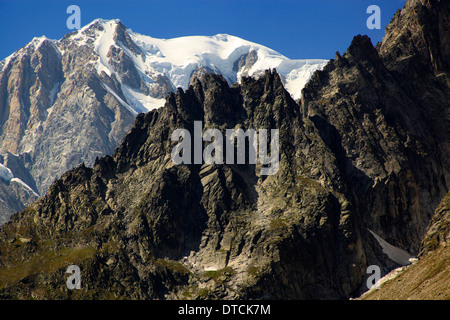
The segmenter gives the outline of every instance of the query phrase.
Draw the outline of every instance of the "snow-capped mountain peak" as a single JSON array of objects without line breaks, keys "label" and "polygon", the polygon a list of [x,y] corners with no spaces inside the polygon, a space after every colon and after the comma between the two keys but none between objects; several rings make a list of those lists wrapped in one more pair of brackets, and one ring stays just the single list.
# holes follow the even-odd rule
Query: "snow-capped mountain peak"
[{"label": "snow-capped mountain peak", "polygon": [[[33,38],[29,43],[0,62],[0,103],[0,109],[5,111],[0,138],[0,156],[8,152],[15,155],[10,157],[12,177],[7,169],[0,167],[0,175],[7,178],[0,181],[0,192],[3,180],[14,193],[19,185],[24,186],[18,179],[40,194],[44,193],[56,177],[82,162],[91,166],[97,156],[111,154],[132,126],[136,115],[163,106],[169,93],[174,92],[180,87],[185,90],[196,77],[201,79],[208,72],[220,74],[231,84],[240,81],[242,76],[256,76],[268,69],[277,69],[286,88],[294,98],[299,98],[301,90],[315,70],[322,68],[328,62],[324,60],[292,60],[269,48],[228,34],[186,36],[169,39],[164,39],[143,35],[128,28],[118,19],[109,20],[97,19],[80,29],[67,34],[59,40],[49,39],[45,36]],[[23,198],[8,201],[9,213],[21,209],[35,194],[21,191]]]},{"label": "snow-capped mountain peak", "polygon": [[[315,70],[323,68],[328,60],[312,59],[290,59],[267,47],[227,34],[219,34],[211,36],[187,36],[169,39],[161,39],[137,33],[125,27],[119,19],[108,20],[97,19],[63,39],[67,41],[69,39],[79,46],[91,46],[98,58],[93,62],[98,73],[104,72],[109,76],[115,74],[120,81],[125,101],[136,113],[150,110],[163,105],[165,95],[179,87],[187,89],[193,75],[199,70],[221,74],[226,78],[230,85],[239,81],[242,76],[255,76],[267,69],[275,68],[282,77],[286,88],[296,100],[300,98],[301,90],[309,79]],[[125,70],[123,64],[129,65],[131,61],[133,70]]]},{"label": "snow-capped mountain peak", "polygon": [[[328,61],[320,59],[290,59],[268,47],[227,34],[219,34],[211,36],[187,36],[168,39],[162,39],[140,34],[128,28],[118,19],[107,20],[99,18],[94,20],[80,29],[68,34],[58,41],[49,39],[45,36],[36,37],[26,46],[0,62],[0,72],[14,56],[22,52],[35,51],[45,40],[53,43],[61,55],[73,49],[73,46],[90,49],[95,57],[89,59],[86,65],[92,65],[100,75],[103,71],[109,76],[113,75],[119,80],[121,92],[114,91],[113,94],[123,98],[122,103],[134,113],[145,112],[163,105],[165,96],[179,87],[187,89],[192,77],[205,72],[213,72],[223,75],[230,85],[240,81],[241,76],[257,76],[266,70],[275,68],[281,76],[285,86],[294,99],[299,99],[302,89],[315,71],[323,68]],[[104,88],[108,90],[113,90],[109,87]]]}]

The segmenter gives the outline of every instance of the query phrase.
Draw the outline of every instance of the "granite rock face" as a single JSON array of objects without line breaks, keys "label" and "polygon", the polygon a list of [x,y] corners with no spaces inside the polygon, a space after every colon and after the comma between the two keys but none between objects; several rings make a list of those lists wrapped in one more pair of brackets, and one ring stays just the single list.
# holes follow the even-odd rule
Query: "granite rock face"
[{"label": "granite rock face", "polygon": [[[46,195],[24,211],[15,215],[2,228],[2,271],[12,266],[8,257],[19,255],[30,262],[64,250],[75,251],[64,258],[79,264],[92,278],[84,282],[94,289],[92,297],[117,296],[123,295],[135,298],[180,298],[187,297],[220,298],[343,298],[357,291],[369,259],[387,267],[391,264],[380,252],[375,242],[352,213],[346,197],[310,177],[305,166],[308,161],[301,153],[302,145],[308,144],[305,126],[314,131],[313,123],[301,117],[299,107],[284,88],[278,74],[268,71],[265,76],[257,80],[245,78],[240,85],[230,87],[222,76],[206,74],[202,83],[197,79],[188,91],[169,95],[164,108],[138,115],[132,128],[111,157],[99,158],[91,169],[82,165],[64,175],[52,185]],[[262,176],[256,165],[174,165],[170,156],[174,143],[170,141],[171,132],[177,128],[192,129],[193,120],[202,120],[205,128],[280,128],[280,169],[276,176]],[[2,295],[6,297],[18,295],[22,284],[14,283],[14,276],[3,280]],[[49,295],[55,298],[69,297],[63,286]],[[36,270],[46,288],[52,281],[50,275]],[[20,234],[19,238],[32,239],[26,243],[8,240],[14,234]],[[317,136],[318,150],[328,152],[324,143]],[[315,170],[326,171],[326,166],[316,165]],[[120,293],[112,289],[127,284]],[[19,224],[27,227],[21,230],[15,229]]]},{"label": "granite rock face", "polygon": [[[83,162],[92,167],[96,157],[111,154],[131,127],[137,114],[163,106],[165,97],[183,83],[182,79],[201,78],[207,72],[223,74],[230,63],[226,77],[230,84],[237,81],[239,72],[247,74],[250,68],[259,58],[256,50],[264,50],[276,57],[281,55],[267,48],[238,38],[225,35],[218,37],[188,37],[180,42],[171,40],[155,39],[134,33],[118,20],[108,20],[97,19],[81,29],[68,34],[60,40],[50,40],[45,37],[35,38],[27,45],[0,62],[0,154],[5,156],[9,153],[28,160],[21,165],[27,172],[30,187],[38,194],[44,194],[52,183],[65,172]],[[230,57],[223,58],[216,53],[202,52],[202,61],[196,53],[186,53],[185,59],[190,60],[184,65],[177,65],[179,58],[178,52],[194,46],[196,42],[213,44],[212,52],[221,46],[229,49]],[[16,198],[14,206],[0,206],[1,221],[8,219],[11,213],[25,208],[33,199]],[[303,74],[306,80],[315,69],[325,64],[326,60],[308,61],[290,60],[284,57],[294,68],[305,65],[309,68]],[[256,48],[243,60],[250,48]],[[222,69],[210,66],[215,64],[222,65]],[[165,60],[164,53],[173,55]],[[234,47],[226,47],[234,40]],[[259,66],[264,72],[264,62]],[[231,70],[233,62],[237,66]]]},{"label": "granite rock face", "polygon": [[[421,238],[436,207],[447,192],[450,180],[449,169],[450,134],[448,130],[450,99],[448,57],[449,52],[448,43],[449,35],[448,20],[449,4],[444,1],[408,1],[403,10],[396,14],[387,28],[383,42],[374,48],[367,37],[357,36],[344,56],[339,55],[321,72],[317,72],[303,92],[302,111],[321,127],[321,135],[340,151],[342,158],[338,159],[342,177],[350,182],[351,190],[345,190],[354,195],[354,201],[369,227],[380,231],[383,238],[417,254]],[[404,230],[415,231],[404,235]],[[333,178],[334,183],[342,180]]]},{"label": "granite rock face", "polygon": [[450,297],[450,248],[449,244],[450,238],[450,191],[437,207],[421,243],[420,252],[417,260],[414,264],[401,268],[395,270],[385,278],[379,289],[375,290],[371,290],[360,297],[361,299],[378,300],[448,300]]},{"label": "granite rock face", "polygon": [[[22,173],[28,177],[28,184],[36,193],[45,193],[51,183],[65,172],[83,161],[92,165],[96,156],[111,153],[131,126],[135,115],[123,105],[114,93],[105,89],[105,82],[118,89],[117,80],[104,74],[99,74],[88,62],[96,57],[89,45],[78,45],[70,39],[55,42],[44,38],[34,39],[29,45],[15,53],[3,67],[0,76],[0,109],[2,113],[0,142],[2,153],[11,153],[22,159],[27,159],[26,163],[22,161]],[[27,202],[23,202],[16,198],[20,211]],[[13,169],[14,174],[20,174]]]},{"label": "granite rock face", "polygon": [[[201,79],[191,77],[189,89],[168,94],[164,107],[137,116],[131,129],[111,156],[98,157],[92,167],[82,165],[65,173],[51,185],[47,193],[0,228],[0,298],[73,299],[99,298],[164,299],[344,299],[357,296],[364,292],[367,266],[378,265],[384,273],[399,266],[387,256],[369,230],[390,243],[415,255],[420,252],[422,239],[442,238],[441,231],[426,231],[435,210],[448,191],[449,180],[447,119],[450,96],[446,59],[448,50],[445,24],[450,13],[443,1],[411,0],[392,20],[383,43],[374,47],[367,36],[356,36],[345,53],[336,55],[322,71],[317,71],[303,90],[300,104],[284,89],[282,78],[272,69],[258,78],[245,77],[231,87],[223,76],[198,70]],[[171,141],[171,133],[179,127],[194,132],[194,121],[202,121],[203,129],[279,129],[280,165],[276,175],[261,176],[261,164],[173,164],[171,152],[176,143]],[[82,290],[67,290],[65,269],[71,264],[78,264],[82,271]],[[425,32],[434,42],[424,42],[419,32]],[[252,64],[251,55],[236,64]],[[442,218],[436,215],[431,225],[439,225]],[[398,48],[416,48],[406,55]],[[403,67],[397,60],[407,64],[410,58],[414,66]]]},{"label": "granite rock face", "polygon": [[[420,258],[430,252],[434,251],[440,247],[449,247],[448,246],[450,239],[450,191],[440,203],[435,212],[427,228],[427,230],[422,240],[421,245],[421,250],[419,256]],[[449,248],[447,248],[448,252]]]}]

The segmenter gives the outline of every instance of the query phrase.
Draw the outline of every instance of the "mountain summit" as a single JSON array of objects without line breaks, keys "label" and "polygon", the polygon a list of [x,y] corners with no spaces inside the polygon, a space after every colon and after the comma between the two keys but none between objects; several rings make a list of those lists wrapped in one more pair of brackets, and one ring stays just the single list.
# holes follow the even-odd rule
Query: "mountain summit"
[{"label": "mountain summit", "polygon": [[[437,291],[448,298],[448,246],[450,226],[448,216],[449,156],[447,123],[450,97],[448,58],[450,3],[438,0],[409,0],[387,28],[385,40],[374,47],[368,36],[356,35],[345,53],[339,53],[321,70],[317,70],[302,90],[301,101],[295,100],[285,87],[283,77],[274,70],[267,70],[260,77],[245,77],[231,86],[226,76],[207,72],[190,80],[189,88],[168,93],[164,106],[136,116],[132,127],[111,155],[97,158],[91,168],[82,164],[64,174],[52,184],[45,194],[26,209],[13,215],[9,222],[0,227],[0,298],[17,299],[344,299],[360,296],[367,288],[370,267],[379,267],[381,276],[420,257],[417,267],[429,268],[411,288],[423,288],[434,274],[432,293]],[[196,121],[201,121],[206,132],[214,127],[220,134],[229,129],[279,129],[279,168],[275,175],[262,176],[259,163],[230,164],[222,163],[175,164],[170,156],[175,145],[171,133],[180,128],[193,132]],[[94,105],[96,95],[123,106],[101,83],[119,89],[119,78],[97,70],[98,55],[92,55],[92,75],[87,82],[89,89],[79,92],[77,103],[88,110],[102,110],[103,104]],[[68,265],[80,266],[83,287],[70,291],[66,285]],[[114,46],[109,56],[118,71],[129,65],[114,62],[125,54]],[[124,72],[121,81],[142,85],[130,72]],[[126,34],[121,41],[129,44],[127,51],[140,53]],[[435,266],[432,262],[434,249],[444,258]],[[101,31],[101,22],[86,28],[93,34]],[[78,63],[69,54],[68,63]]]},{"label": "mountain summit", "polygon": [[[326,60],[291,60],[269,48],[229,35],[183,37],[172,39],[158,39],[138,34],[129,29],[119,20],[107,20],[97,19],[82,28],[66,35],[60,40],[52,40],[45,37],[37,37],[24,47],[0,62],[0,154],[5,158],[2,163],[9,159],[10,170],[36,193],[43,194],[57,177],[82,162],[92,166],[96,157],[112,153],[131,126],[136,115],[163,106],[167,95],[180,87],[185,91],[194,78],[201,78],[207,73],[215,73],[224,76],[230,86],[244,76],[257,76],[269,68],[278,68],[284,84],[295,98],[299,97],[302,89],[315,70],[322,68],[326,64]],[[0,203],[0,223],[8,218],[10,214],[21,209],[35,199],[35,194],[15,184],[11,184],[0,182],[0,195],[4,202]]]}]

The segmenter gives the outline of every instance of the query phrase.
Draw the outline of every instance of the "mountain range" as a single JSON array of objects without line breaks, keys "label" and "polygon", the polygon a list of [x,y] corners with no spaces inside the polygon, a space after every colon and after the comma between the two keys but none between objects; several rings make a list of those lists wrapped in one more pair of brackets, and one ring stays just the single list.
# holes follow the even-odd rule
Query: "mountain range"
[{"label": "mountain range", "polygon": [[0,180],[0,224],[6,221],[12,213],[23,209],[40,195],[46,192],[51,183],[66,171],[83,162],[92,166],[96,157],[111,154],[131,127],[136,115],[163,106],[168,93],[175,92],[177,88],[187,89],[192,79],[211,73],[221,74],[231,86],[243,76],[257,76],[269,68],[277,68],[283,77],[283,82],[294,98],[298,99],[302,89],[314,71],[326,65],[327,60],[292,60],[266,47],[229,35],[183,37],[172,39],[158,39],[136,33],[126,28],[120,20],[107,20],[97,19],[84,27],[68,34],[58,41],[49,39],[44,36],[35,38],[28,44],[0,62],[0,147],[1,161],[12,173],[14,179],[20,179],[23,183],[19,184],[4,176]]},{"label": "mountain range", "polygon": [[163,106],[167,94],[179,88],[187,89],[193,78],[202,76],[206,73],[222,74],[231,86],[243,76],[257,76],[269,68],[277,68],[283,77],[283,82],[294,98],[299,98],[301,90],[315,70],[322,68],[327,60],[292,60],[266,47],[228,35],[182,37],[173,39],[158,39],[136,33],[124,26],[120,20],[107,20],[97,19],[84,27],[68,34],[58,41],[42,37],[35,38],[27,45],[0,62],[0,152],[3,156],[3,165],[10,169],[16,179],[22,179],[22,186],[3,178],[0,182],[0,223],[6,221],[12,213],[22,209],[36,199],[36,194],[44,194],[52,182],[65,172],[82,162],[92,166],[96,157],[112,153],[131,126],[136,115]]},{"label": "mountain range", "polygon": [[[123,57],[131,52],[139,57],[139,47],[152,51],[158,60],[157,46],[167,58],[160,42],[132,36],[132,31],[122,37],[115,27],[123,51],[114,46],[105,54],[114,70],[129,70],[116,76],[108,75],[100,58],[85,46],[77,55],[65,54],[73,44],[71,39],[80,33],[69,34],[61,40],[65,65],[84,65],[68,78],[73,85],[56,90],[58,99],[70,96],[74,104],[55,105],[49,114],[68,121],[61,113],[75,105],[87,112],[73,112],[89,137],[96,137],[86,128],[93,118],[88,116],[106,108],[103,101],[113,101],[115,108],[134,121],[124,138],[114,135],[118,145],[110,155],[95,157],[92,167],[82,163],[51,183],[46,193],[0,227],[0,299],[346,299],[359,297],[367,290],[368,266],[377,266],[383,275],[405,266],[404,276],[369,294],[367,298],[394,298],[404,287],[403,298],[448,299],[450,295],[448,274],[450,229],[448,207],[450,175],[449,115],[450,87],[450,2],[437,0],[409,0],[392,18],[382,42],[374,46],[368,36],[356,35],[347,50],[317,69],[303,87],[299,100],[290,90],[288,77],[282,68],[244,74],[235,82],[224,71],[198,70],[192,77],[179,79],[189,87],[167,90],[164,106],[135,116],[129,111],[137,107],[120,88],[150,89],[139,72],[137,79],[129,67],[139,65]],[[204,128],[235,129],[279,129],[279,172],[269,176],[260,175],[259,164],[174,164],[170,153],[177,142],[171,140],[171,133],[180,127],[193,132],[194,121],[202,121]],[[81,268],[82,286],[80,290],[68,290],[66,268],[73,263]],[[52,41],[43,41],[38,48],[47,46],[49,50],[40,61],[59,57]],[[252,50],[237,63],[239,70],[253,70]],[[85,30],[93,37],[107,28],[98,20]],[[89,128],[117,129],[115,122],[99,122]],[[207,41],[220,41],[234,42],[230,36],[216,36]],[[93,48],[104,47],[88,37],[81,39]],[[53,96],[43,89],[29,98]],[[12,132],[2,144],[15,146]],[[156,47],[141,45],[147,40]],[[86,146],[81,138],[76,142]]]}]

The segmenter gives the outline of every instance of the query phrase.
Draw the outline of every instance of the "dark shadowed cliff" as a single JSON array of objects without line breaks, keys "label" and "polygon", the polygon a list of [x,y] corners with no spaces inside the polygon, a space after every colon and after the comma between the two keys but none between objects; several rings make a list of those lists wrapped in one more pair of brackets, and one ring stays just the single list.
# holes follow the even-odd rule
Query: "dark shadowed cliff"
[{"label": "dark shadowed cliff", "polygon": [[[419,254],[421,242],[436,208],[447,192],[450,181],[448,120],[450,95],[448,58],[450,54],[448,19],[450,15],[449,2],[411,0],[392,20],[383,43],[374,47],[367,36],[356,36],[345,53],[336,55],[322,71],[317,71],[303,90],[301,101],[297,104],[283,86],[280,76],[272,69],[259,78],[246,78],[231,87],[220,75],[204,74],[201,80],[192,80],[189,89],[168,94],[164,107],[137,116],[133,126],[112,155],[97,159],[92,169],[82,165],[66,173],[51,186],[47,193],[0,228],[0,298],[74,299],[83,298],[179,299],[261,298],[284,299],[346,299],[364,292],[367,266],[376,264],[386,273],[398,265],[385,254],[369,229],[388,242],[414,255]],[[276,175],[261,176],[260,165],[175,165],[171,159],[171,133],[179,127],[192,131],[196,120],[202,121],[204,128],[280,129],[280,167]],[[71,264],[78,264],[82,271],[82,290],[67,290],[65,269]]]}]

